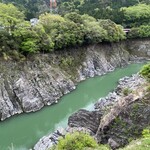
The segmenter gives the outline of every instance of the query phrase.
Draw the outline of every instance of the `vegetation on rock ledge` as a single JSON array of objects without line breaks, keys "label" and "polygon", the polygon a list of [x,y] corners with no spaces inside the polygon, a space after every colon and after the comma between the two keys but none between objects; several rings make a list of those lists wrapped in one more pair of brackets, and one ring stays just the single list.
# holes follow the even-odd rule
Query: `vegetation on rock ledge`
[{"label": "vegetation on rock ledge", "polygon": [[51,150],[87,150],[85,149],[91,150],[98,149],[103,150],[107,150],[107,147],[102,145],[99,146],[94,138],[88,134],[80,132],[75,132],[71,134],[67,134],[65,137],[65,138],[60,139],[57,145],[50,149]]},{"label": "vegetation on rock ledge", "polygon": [[140,72],[141,75],[146,78],[149,83],[150,81],[150,63],[148,64],[143,66],[142,70]]}]

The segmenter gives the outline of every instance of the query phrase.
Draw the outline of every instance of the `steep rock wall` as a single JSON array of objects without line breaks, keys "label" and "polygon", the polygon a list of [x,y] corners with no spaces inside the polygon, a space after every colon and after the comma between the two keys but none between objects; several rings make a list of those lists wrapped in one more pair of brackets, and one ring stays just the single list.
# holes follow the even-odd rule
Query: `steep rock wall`
[{"label": "steep rock wall", "polygon": [[[74,48],[55,53],[35,55],[29,58],[25,62],[5,61],[1,60],[0,67],[0,120],[4,120],[9,117],[24,112],[33,112],[39,110],[46,105],[51,105],[58,102],[59,98],[64,95],[75,89],[75,85],[79,82],[89,77],[93,77],[96,75],[102,75],[108,72],[113,71],[116,67],[120,67],[128,64],[130,60],[140,60],[139,56],[145,57],[149,57],[150,45],[149,39],[144,39],[146,40],[142,40],[142,43],[137,40],[120,42],[120,43],[104,43],[97,45],[91,45],[86,47]],[[144,50],[141,48],[141,44],[145,45]],[[135,49],[139,50],[135,55]],[[142,51],[143,55],[139,55],[142,53],[138,52]]]}]

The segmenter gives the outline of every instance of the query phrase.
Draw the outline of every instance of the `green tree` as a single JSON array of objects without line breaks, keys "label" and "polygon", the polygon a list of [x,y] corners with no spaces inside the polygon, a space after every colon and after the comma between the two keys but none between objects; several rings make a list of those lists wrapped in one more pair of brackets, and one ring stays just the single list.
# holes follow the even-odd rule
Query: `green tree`
[{"label": "green tree", "polygon": [[47,34],[51,36],[52,40],[54,43],[54,48],[57,49],[63,48],[69,46],[77,44],[82,44],[83,40],[83,33],[82,29],[80,25],[78,26],[75,22],[68,20],[70,19],[64,18],[58,15],[45,14],[40,16],[40,24],[42,24]]},{"label": "green tree", "polygon": [[83,24],[83,20],[81,16],[80,14],[79,16],[79,14],[75,12],[70,12],[72,13],[68,13],[65,15],[65,19],[66,18],[74,22],[74,23]]},{"label": "green tree", "polygon": [[53,31],[53,35],[56,34],[55,32],[62,22],[65,22],[65,19],[59,15],[55,15],[47,13],[40,15],[39,18],[39,23],[42,24],[47,34],[52,34]]},{"label": "green tree", "polygon": [[13,31],[12,35],[14,39],[15,39],[18,44],[20,52],[24,53],[25,54],[30,53],[34,53],[40,51],[47,52],[52,51],[54,47],[54,43],[53,43],[51,38],[45,31],[42,25],[40,25],[40,24],[33,27],[31,27],[30,23],[27,21],[22,22],[24,23],[19,24],[17,28]]},{"label": "green tree", "polygon": [[40,14],[45,12],[49,12],[49,0],[3,0],[3,3],[8,3],[6,4],[10,3],[14,4],[17,8],[18,7],[19,10],[24,12],[25,15],[28,20],[32,18],[38,17],[39,15]]},{"label": "green tree", "polygon": [[107,33],[105,37],[104,36],[104,41],[115,42],[122,40],[126,38],[125,36],[125,32],[124,34],[122,26],[116,24],[110,20],[99,20],[99,24],[103,29],[107,31]]},{"label": "green tree", "polygon": [[127,26],[134,27],[139,26],[145,24],[145,25],[150,23],[150,5],[143,4],[139,4],[134,6],[129,7],[125,7],[121,9],[124,10],[125,18],[124,17],[124,22],[126,25]]},{"label": "green tree", "polygon": [[8,31],[11,35],[11,33],[17,26],[17,25],[23,21],[24,21],[24,17],[25,17],[23,13],[18,10],[14,5],[10,4],[7,5],[7,4],[0,3],[0,26],[7,30],[7,33]]},{"label": "green tree", "polygon": [[150,25],[143,25],[139,27],[139,36],[143,38],[144,37],[150,37]]},{"label": "green tree", "polygon": [[4,52],[8,52],[9,50],[17,48],[16,47],[15,48],[16,44],[14,40],[10,34],[5,30],[4,29],[0,29],[0,55]]},{"label": "green tree", "polygon": [[34,25],[33,30],[37,33],[39,41],[38,43],[40,51],[45,52],[49,52],[54,50],[54,42],[52,40],[51,36],[47,34],[44,28],[41,24],[39,24],[35,26]]},{"label": "green tree", "polygon": [[96,19],[90,16],[86,15],[82,15],[82,18],[84,26],[85,40],[86,43],[97,43],[102,42],[102,41],[107,35],[107,31],[102,28],[99,24],[100,23],[96,21]]},{"label": "green tree", "polygon": [[38,47],[39,40],[38,35],[31,27],[31,26],[29,22],[25,22],[25,20],[23,23],[18,25],[16,29],[13,31],[12,35],[18,43],[19,47],[18,49],[24,54],[30,53],[34,53],[38,51],[39,51],[39,45]]}]

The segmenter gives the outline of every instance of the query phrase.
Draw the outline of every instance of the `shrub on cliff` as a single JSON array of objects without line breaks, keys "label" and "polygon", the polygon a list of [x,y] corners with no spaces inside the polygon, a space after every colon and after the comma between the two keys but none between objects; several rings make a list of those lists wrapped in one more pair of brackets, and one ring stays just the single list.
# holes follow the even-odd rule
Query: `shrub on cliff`
[{"label": "shrub on cliff", "polygon": [[118,149],[121,150],[149,150],[150,148],[150,130],[149,126],[142,131],[142,136],[143,134],[142,138],[131,141],[126,147]]},{"label": "shrub on cliff", "polygon": [[150,63],[148,64],[143,66],[142,70],[140,72],[141,75],[146,78],[149,83],[150,81]]},{"label": "shrub on cliff", "polygon": [[147,127],[147,128],[143,130],[142,134],[144,138],[150,138],[150,127]]},{"label": "shrub on cliff", "polygon": [[85,148],[91,148],[93,149],[98,147],[98,145],[94,139],[90,135],[83,133],[76,132],[72,134],[67,134],[64,139],[60,139],[57,146],[54,148],[52,149],[63,150],[83,150]]}]

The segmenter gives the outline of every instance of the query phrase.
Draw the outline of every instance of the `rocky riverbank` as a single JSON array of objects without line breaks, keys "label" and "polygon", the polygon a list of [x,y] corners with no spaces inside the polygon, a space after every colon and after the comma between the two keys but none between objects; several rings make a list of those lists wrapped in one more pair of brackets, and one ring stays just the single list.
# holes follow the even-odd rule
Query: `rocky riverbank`
[{"label": "rocky riverbank", "polygon": [[64,50],[63,54],[59,52],[48,54],[39,54],[27,58],[27,60],[22,62],[17,62],[13,60],[0,60],[0,121],[4,120],[16,114],[32,112],[39,110],[46,105],[51,105],[57,103],[62,96],[74,90],[77,83],[89,77],[93,77],[97,75],[102,75],[114,70],[117,67],[122,67],[126,65],[131,61],[139,61],[149,59],[150,53],[150,44],[149,39],[146,39],[141,42],[138,40],[126,41],[118,43],[103,43],[99,45],[93,45],[85,47],[75,48]]},{"label": "rocky riverbank", "polygon": [[[126,77],[120,80],[118,85],[114,92],[110,93],[106,98],[101,98],[95,105],[95,111],[93,112],[98,112],[102,114],[99,123],[96,123],[94,128],[92,126],[94,125],[89,121],[88,117],[86,118],[80,111],[74,114],[69,118],[68,122],[69,126],[74,127],[82,127],[87,128],[91,130],[95,128],[96,128],[94,135],[97,139],[98,142],[104,144],[109,144],[112,149],[126,145],[131,139],[134,139],[141,135],[142,130],[147,127],[150,123],[150,100],[149,102],[150,95],[146,90],[146,83],[143,78],[142,78],[138,75],[134,75],[131,77]],[[96,119],[92,121],[98,120],[97,119],[94,114],[91,118]],[[82,116],[86,121],[86,125],[85,125],[82,120]],[[92,111],[91,114],[93,113]]]},{"label": "rocky riverbank", "polygon": [[[149,100],[146,96],[145,80],[137,74],[130,77],[125,77],[119,80],[119,83],[117,87],[113,92],[109,93],[107,97],[100,99],[95,105],[95,111],[89,111],[82,109],[70,116],[68,120],[68,127],[64,130],[65,129],[58,130],[52,134],[51,134],[40,139],[38,143],[34,146],[34,150],[45,150],[50,147],[57,143],[60,137],[64,137],[67,132],[80,131],[89,132],[92,136],[96,137],[98,142],[105,144],[108,144],[114,149],[118,147],[123,146],[129,142],[129,140],[133,139],[141,134],[143,128],[150,124],[150,102],[146,102]],[[126,89],[128,89],[127,91],[126,93]],[[139,123],[140,120],[140,125]]]}]

